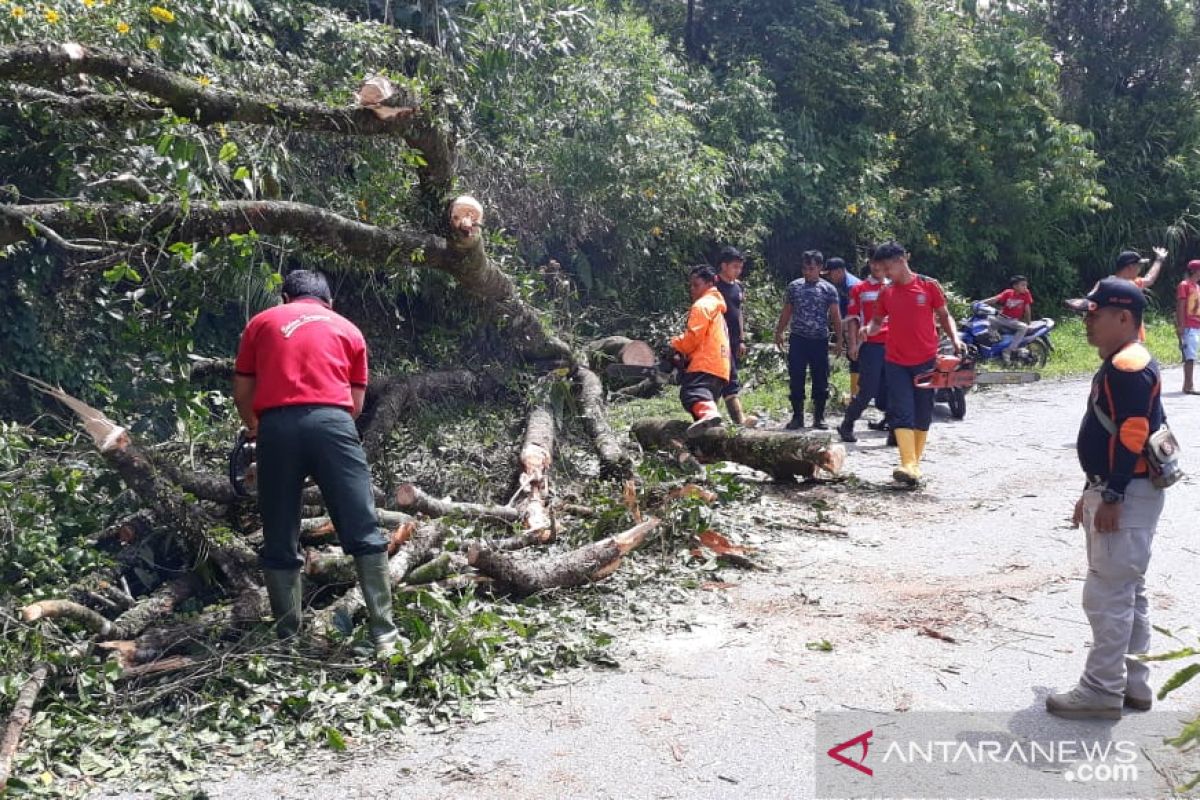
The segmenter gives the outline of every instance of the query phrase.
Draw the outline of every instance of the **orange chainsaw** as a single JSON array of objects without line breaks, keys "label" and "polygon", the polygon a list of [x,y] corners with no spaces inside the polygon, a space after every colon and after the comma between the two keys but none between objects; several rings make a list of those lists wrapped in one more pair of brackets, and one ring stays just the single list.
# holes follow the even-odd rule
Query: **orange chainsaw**
[{"label": "orange chainsaw", "polygon": [[1030,371],[977,371],[974,361],[951,355],[942,354],[937,356],[933,370],[914,376],[914,386],[923,389],[967,389],[975,385],[1018,384],[1036,382],[1041,378],[1038,373]]}]

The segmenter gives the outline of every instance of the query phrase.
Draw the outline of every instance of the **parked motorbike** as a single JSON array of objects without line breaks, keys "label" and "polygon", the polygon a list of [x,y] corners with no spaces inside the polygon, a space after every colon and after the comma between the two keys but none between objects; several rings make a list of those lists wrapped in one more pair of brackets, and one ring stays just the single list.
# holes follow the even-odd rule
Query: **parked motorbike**
[{"label": "parked motorbike", "polygon": [[[960,336],[967,350],[967,356],[974,362],[1002,361],[1002,355],[1008,348],[1014,336],[1010,333],[998,330],[995,319],[997,313],[994,308],[980,301],[972,303],[970,316],[959,323]],[[1011,364],[1015,366],[1040,367],[1045,365],[1053,348],[1049,335],[1056,322],[1048,317],[1031,322],[1018,348],[1012,353]]]}]

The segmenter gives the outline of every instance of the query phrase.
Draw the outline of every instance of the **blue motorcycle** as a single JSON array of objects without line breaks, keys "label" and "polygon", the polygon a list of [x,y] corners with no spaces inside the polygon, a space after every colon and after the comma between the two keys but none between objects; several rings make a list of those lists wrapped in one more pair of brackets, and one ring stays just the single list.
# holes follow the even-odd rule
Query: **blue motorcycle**
[{"label": "blue motorcycle", "polygon": [[[966,348],[967,357],[976,362],[1003,361],[1002,356],[1012,342],[1013,334],[999,329],[995,321],[997,313],[995,309],[983,302],[978,301],[971,303],[971,315],[959,323],[960,336]],[[1049,334],[1056,324],[1053,319],[1043,318],[1031,322],[1020,344],[1012,354],[1010,365],[1025,367],[1040,367],[1045,365],[1053,348]]]}]

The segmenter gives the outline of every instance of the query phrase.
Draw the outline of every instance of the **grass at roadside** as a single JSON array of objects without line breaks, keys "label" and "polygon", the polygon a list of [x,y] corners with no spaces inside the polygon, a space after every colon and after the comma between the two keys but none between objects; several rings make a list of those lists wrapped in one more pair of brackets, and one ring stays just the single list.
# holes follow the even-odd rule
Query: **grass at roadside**
[{"label": "grass at roadside", "polygon": [[[1099,359],[1094,348],[1088,344],[1081,318],[1071,317],[1060,320],[1051,335],[1055,350],[1045,368],[1040,371],[1043,378],[1058,377],[1091,373],[1099,366]],[[1160,363],[1164,365],[1180,363],[1180,354],[1173,321],[1163,316],[1148,316],[1145,323],[1148,347]]]}]

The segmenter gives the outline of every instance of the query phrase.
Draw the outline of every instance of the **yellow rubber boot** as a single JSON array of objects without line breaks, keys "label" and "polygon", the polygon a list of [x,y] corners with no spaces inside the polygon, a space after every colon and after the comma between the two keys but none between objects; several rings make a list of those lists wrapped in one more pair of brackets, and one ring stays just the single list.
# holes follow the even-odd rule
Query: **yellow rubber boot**
[{"label": "yellow rubber boot", "polygon": [[915,460],[918,466],[923,457],[928,434],[928,430],[914,430],[915,448]]},{"label": "yellow rubber boot", "polygon": [[916,456],[916,432],[910,428],[899,428],[894,431],[900,456],[901,465],[893,471],[893,479],[898,482],[913,486],[919,481],[920,477]]},{"label": "yellow rubber boot", "polygon": [[850,373],[850,397],[853,398],[858,394],[860,386],[860,373]]}]

